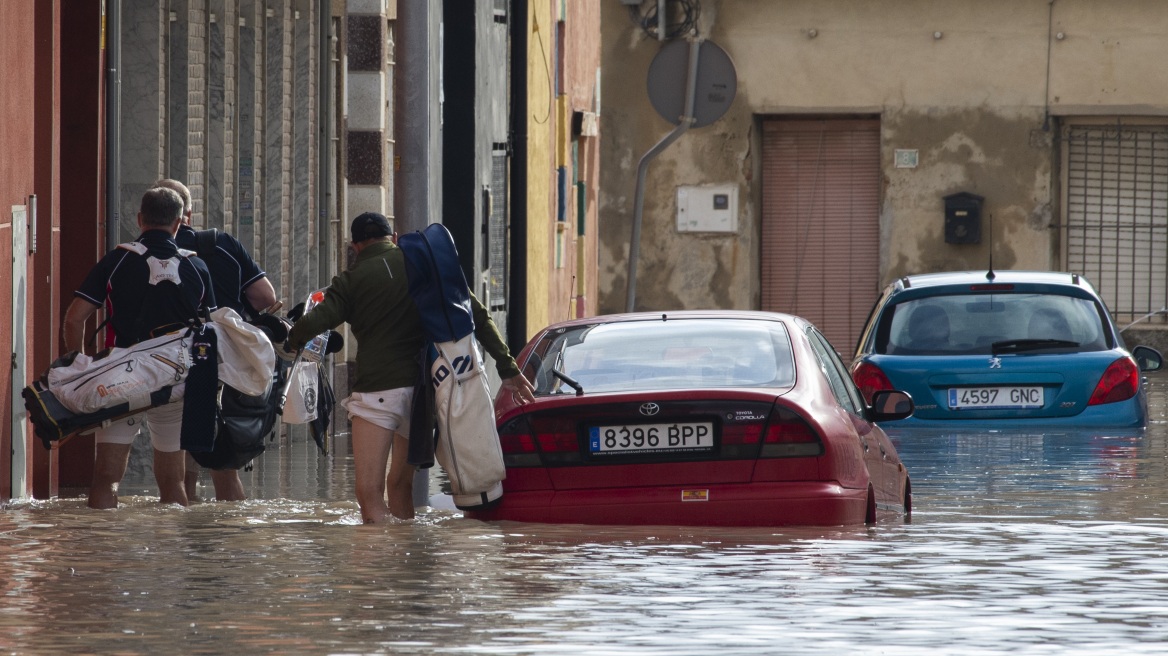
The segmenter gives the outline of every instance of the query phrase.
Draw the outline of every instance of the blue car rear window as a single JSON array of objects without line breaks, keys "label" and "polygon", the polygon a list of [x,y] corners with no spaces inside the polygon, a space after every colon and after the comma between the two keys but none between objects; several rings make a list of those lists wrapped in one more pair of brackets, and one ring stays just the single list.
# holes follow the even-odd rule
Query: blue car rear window
[{"label": "blue car rear window", "polygon": [[598,392],[739,387],[765,387],[788,386],[794,383],[794,365],[790,339],[782,324],[776,322],[721,319],[619,322],[584,326],[549,335],[538,346],[524,369],[540,394],[575,393],[553,370],[577,380],[586,393]]},{"label": "blue car rear window", "polygon": [[920,298],[895,304],[885,310],[876,345],[876,353],[909,355],[982,354],[991,353],[994,343],[1002,344],[1022,340],[1058,340],[1059,344],[1052,342],[1047,350],[1063,352],[1095,351],[1107,349],[1107,337],[1098,308],[1091,300],[1063,295],[1034,293],[965,293]]}]

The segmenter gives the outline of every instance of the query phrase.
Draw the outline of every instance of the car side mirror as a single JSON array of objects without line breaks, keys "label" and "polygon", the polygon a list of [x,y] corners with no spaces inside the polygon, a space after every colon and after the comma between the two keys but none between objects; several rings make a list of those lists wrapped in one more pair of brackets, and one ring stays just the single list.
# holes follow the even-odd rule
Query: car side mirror
[{"label": "car side mirror", "polygon": [[882,390],[874,393],[869,408],[871,421],[878,422],[899,420],[912,416],[914,409],[914,405],[911,397],[908,393],[896,390]]},{"label": "car side mirror", "polygon": [[1160,370],[1163,364],[1163,355],[1157,350],[1147,346],[1136,346],[1132,352],[1132,356],[1136,361],[1141,372],[1148,372]]}]

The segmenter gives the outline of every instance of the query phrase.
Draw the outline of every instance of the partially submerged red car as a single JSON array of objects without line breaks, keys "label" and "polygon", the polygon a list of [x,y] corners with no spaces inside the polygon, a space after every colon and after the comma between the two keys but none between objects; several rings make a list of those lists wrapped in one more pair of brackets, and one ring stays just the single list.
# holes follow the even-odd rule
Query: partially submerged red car
[{"label": "partially submerged red car", "polygon": [[518,363],[538,390],[535,402],[521,407],[505,392],[496,399],[496,417],[507,470],[502,501],[490,510],[466,512],[467,517],[485,520],[596,524],[739,526],[840,525],[876,522],[879,508],[907,516],[912,508],[908,473],[879,423],[911,416],[912,399],[900,391],[879,391],[868,406],[833,348],[815,327],[799,317],[773,313],[734,311],[689,311],[599,316],[555,324],[538,333],[519,354]]}]

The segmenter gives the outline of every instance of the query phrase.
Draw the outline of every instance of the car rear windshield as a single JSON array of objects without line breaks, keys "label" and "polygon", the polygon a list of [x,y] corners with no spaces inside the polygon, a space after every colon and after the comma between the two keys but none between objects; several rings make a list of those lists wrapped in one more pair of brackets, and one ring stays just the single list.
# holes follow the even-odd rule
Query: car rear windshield
[{"label": "car rear windshield", "polygon": [[882,326],[877,335],[876,352],[887,354],[984,354],[1014,349],[1020,352],[1072,352],[1105,350],[1109,345],[1098,306],[1089,299],[1053,294],[1031,293],[967,293],[914,299],[891,306],[881,320]]},{"label": "car rear windshield", "polygon": [[789,336],[781,323],[755,320],[680,320],[606,323],[572,328],[545,336],[525,366],[525,372],[533,381],[539,394],[576,393],[555,371],[575,380],[586,393],[599,392],[732,387],[763,387],[790,386],[794,381],[794,366]]}]

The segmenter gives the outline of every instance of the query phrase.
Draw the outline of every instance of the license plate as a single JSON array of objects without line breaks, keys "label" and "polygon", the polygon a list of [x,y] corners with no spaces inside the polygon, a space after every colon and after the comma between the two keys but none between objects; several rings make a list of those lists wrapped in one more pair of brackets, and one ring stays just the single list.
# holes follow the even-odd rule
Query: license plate
[{"label": "license plate", "polygon": [[593,453],[626,452],[669,452],[703,450],[712,450],[714,433],[713,423],[674,423],[596,426],[590,428],[589,439],[589,450]]},{"label": "license plate", "polygon": [[999,387],[978,387],[952,388],[948,389],[949,397],[949,408],[954,409],[980,409],[984,408],[1005,409],[1040,408],[1044,406],[1044,395],[1042,386],[1003,386]]}]

